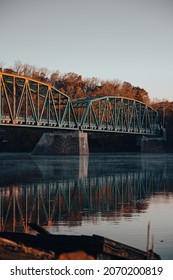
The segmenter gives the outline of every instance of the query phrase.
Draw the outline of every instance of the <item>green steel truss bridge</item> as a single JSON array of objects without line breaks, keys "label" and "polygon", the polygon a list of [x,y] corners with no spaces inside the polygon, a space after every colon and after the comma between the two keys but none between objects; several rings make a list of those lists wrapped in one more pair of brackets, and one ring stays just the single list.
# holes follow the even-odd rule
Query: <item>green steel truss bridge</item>
[{"label": "green steel truss bridge", "polygon": [[92,98],[86,98],[75,100],[71,100],[70,97],[50,85],[46,83],[26,77],[8,73],[0,72],[0,126],[36,127],[39,128],[71,130],[91,131],[135,134],[148,135],[160,135],[160,127],[159,123],[158,112],[145,104],[137,100],[114,96],[108,96]]}]

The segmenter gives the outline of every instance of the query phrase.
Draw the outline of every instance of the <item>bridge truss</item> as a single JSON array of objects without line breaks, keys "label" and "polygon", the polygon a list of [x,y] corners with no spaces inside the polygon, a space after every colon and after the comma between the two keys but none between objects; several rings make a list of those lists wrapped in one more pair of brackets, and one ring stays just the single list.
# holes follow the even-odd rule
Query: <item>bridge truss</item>
[{"label": "bridge truss", "polygon": [[54,88],[48,84],[43,83],[39,81],[31,79],[26,77],[9,74],[1,72],[0,75],[0,121],[1,125],[6,124],[4,125],[33,126],[41,127],[44,126],[51,127],[55,127],[62,128],[60,127],[72,128],[77,127],[77,121],[75,117],[73,109],[71,105],[70,98],[65,94]]},{"label": "bridge truss", "polygon": [[102,97],[94,98],[86,98],[72,101],[75,112],[76,113],[81,130],[91,130],[115,132],[120,133],[151,134],[155,134],[159,133],[160,128],[158,122],[158,113],[150,107],[143,103],[139,101],[132,99],[128,99],[123,97],[107,96]]},{"label": "bridge truss", "polygon": [[8,73],[0,72],[0,126],[16,126],[39,127],[44,127],[58,129],[64,129],[105,132],[124,133],[134,134],[155,135],[159,134],[160,130],[157,111],[139,101],[122,97],[108,96],[92,98],[86,98],[75,100],[70,100],[70,97],[48,84],[26,77]]}]

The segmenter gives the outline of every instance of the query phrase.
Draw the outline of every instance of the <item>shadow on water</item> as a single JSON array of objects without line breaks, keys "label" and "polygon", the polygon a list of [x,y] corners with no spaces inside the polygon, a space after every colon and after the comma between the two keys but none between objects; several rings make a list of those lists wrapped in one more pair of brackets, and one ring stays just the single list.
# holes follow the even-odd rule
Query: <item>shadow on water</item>
[{"label": "shadow on water", "polygon": [[[66,233],[82,233],[106,235],[111,238],[115,239],[113,231],[120,237],[124,238],[122,232],[126,231],[125,226],[129,230],[128,235],[129,241],[133,242],[133,237],[142,235],[138,226],[145,220],[146,224],[151,217],[156,221],[157,217],[154,209],[150,214],[150,209],[153,204],[153,199],[161,199],[165,198],[173,200],[173,185],[172,181],[173,173],[173,156],[168,154],[159,155],[123,154],[108,154],[84,156],[60,156],[56,157],[32,156],[28,154],[4,154],[0,156],[0,231],[20,231],[29,232],[27,222],[35,222],[47,228],[52,232],[56,233],[62,230]],[[162,251],[158,238],[158,248]],[[173,255],[166,256],[173,259]],[[141,247],[146,246],[142,243]],[[124,242],[128,243],[128,239]],[[173,240],[170,241],[172,245]]]}]

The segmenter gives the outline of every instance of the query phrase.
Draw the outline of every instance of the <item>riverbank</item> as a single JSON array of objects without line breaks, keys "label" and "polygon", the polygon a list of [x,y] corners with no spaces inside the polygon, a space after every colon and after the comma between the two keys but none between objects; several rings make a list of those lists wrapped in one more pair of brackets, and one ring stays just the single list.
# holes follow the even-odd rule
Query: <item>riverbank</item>
[{"label": "riverbank", "polygon": [[58,258],[55,253],[51,252],[47,252],[22,245],[16,243],[12,241],[2,238],[0,238],[0,260],[92,260],[93,258],[94,257],[88,255],[84,252],[83,251],[68,253],[61,254]]}]

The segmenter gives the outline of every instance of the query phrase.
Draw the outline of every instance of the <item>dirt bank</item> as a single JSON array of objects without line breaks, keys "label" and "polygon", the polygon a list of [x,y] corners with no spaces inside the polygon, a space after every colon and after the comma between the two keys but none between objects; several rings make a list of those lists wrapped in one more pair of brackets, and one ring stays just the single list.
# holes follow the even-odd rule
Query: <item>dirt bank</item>
[{"label": "dirt bank", "polygon": [[46,252],[29,247],[27,247],[21,244],[21,245],[9,240],[2,238],[0,238],[0,260],[92,260],[93,258],[82,251],[69,253],[64,253],[57,257],[54,252]]}]

